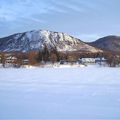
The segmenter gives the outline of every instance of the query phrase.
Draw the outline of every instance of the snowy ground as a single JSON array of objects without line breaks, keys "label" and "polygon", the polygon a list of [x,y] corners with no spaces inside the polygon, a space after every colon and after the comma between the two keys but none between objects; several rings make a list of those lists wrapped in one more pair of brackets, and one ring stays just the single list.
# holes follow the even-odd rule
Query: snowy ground
[{"label": "snowy ground", "polygon": [[76,68],[36,68],[28,69],[22,68],[18,69],[10,68],[1,68],[0,71],[0,120],[3,119],[52,119],[50,120],[57,119],[74,119],[72,120],[79,119],[105,119],[105,120],[109,119],[111,120],[120,119],[120,68],[98,67],[88,66],[90,67]]}]

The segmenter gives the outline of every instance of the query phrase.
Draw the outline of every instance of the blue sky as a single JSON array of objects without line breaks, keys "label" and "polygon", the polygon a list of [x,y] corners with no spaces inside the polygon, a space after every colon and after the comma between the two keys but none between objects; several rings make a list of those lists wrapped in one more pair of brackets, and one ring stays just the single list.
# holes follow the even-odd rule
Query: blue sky
[{"label": "blue sky", "polygon": [[61,32],[64,32],[79,38],[85,41],[92,41],[97,39],[97,38],[109,35],[120,35],[120,4],[120,0],[0,0],[0,37],[8,36],[9,35],[15,33],[33,30],[37,30],[42,29]]}]

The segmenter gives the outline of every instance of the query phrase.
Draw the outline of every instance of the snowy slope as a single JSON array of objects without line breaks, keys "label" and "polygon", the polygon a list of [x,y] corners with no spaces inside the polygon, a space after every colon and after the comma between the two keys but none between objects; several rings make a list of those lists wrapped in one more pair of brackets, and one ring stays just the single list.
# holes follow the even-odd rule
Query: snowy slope
[{"label": "snowy slope", "polygon": [[55,32],[44,30],[39,30],[37,31],[32,31],[21,33],[16,34],[3,38],[0,39],[0,51],[9,51],[7,52],[16,51],[20,51],[25,52],[33,50],[41,50],[44,48],[45,44],[50,51],[53,48],[57,50],[58,51],[85,51],[96,52],[100,51],[100,50],[85,43],[80,40],[68,35],[64,33]]},{"label": "snowy slope", "polygon": [[53,120],[60,119],[64,119],[93,120],[109,120],[107,119],[113,120],[120,119],[120,68],[98,67],[85,67],[83,68],[63,68],[59,69],[59,68],[53,69],[55,68],[48,68],[22,69],[24,68],[16,69],[0,69],[0,120],[7,119],[48,119]]}]

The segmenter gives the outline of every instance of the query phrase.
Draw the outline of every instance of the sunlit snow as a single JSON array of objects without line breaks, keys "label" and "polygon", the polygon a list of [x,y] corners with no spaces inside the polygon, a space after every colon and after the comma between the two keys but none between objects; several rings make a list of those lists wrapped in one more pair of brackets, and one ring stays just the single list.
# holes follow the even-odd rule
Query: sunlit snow
[{"label": "sunlit snow", "polygon": [[120,119],[120,69],[118,68],[101,67],[95,66],[87,66],[89,67],[67,68],[33,68],[29,69],[23,68],[18,69],[10,68],[1,68],[0,71],[0,119],[44,119],[42,118],[51,119],[108,119]]}]

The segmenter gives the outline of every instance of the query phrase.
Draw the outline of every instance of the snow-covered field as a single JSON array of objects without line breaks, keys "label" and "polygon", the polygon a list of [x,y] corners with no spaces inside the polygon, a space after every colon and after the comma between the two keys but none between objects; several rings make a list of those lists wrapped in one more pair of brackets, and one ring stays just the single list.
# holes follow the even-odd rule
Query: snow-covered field
[{"label": "snow-covered field", "polygon": [[34,68],[30,69],[22,68],[18,69],[10,68],[1,68],[0,71],[0,120],[3,119],[52,119],[50,120],[57,119],[74,119],[72,120],[79,119],[105,119],[105,120],[109,119],[111,120],[120,119],[120,68],[116,68],[88,66],[89,67],[77,68]]}]

